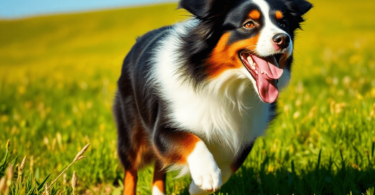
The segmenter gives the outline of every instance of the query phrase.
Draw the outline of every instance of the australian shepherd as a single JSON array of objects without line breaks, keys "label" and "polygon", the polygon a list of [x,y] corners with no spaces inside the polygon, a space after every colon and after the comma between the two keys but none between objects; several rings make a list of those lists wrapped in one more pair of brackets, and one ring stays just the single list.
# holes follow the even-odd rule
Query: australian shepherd
[{"label": "australian shepherd", "polygon": [[150,163],[155,163],[152,191],[153,195],[165,194],[166,170],[179,170],[181,175],[189,173],[192,179],[189,189],[190,194],[207,194],[218,190],[242,164],[250,152],[257,137],[263,134],[271,120],[275,118],[275,110],[279,91],[287,85],[290,78],[293,55],[295,31],[304,20],[302,16],[313,6],[304,0],[180,0],[179,7],[188,10],[194,17],[183,22],[151,31],[139,38],[124,60],[121,75],[118,81],[118,89],[114,105],[114,115],[117,123],[118,137],[118,155],[125,169],[124,186],[124,194],[129,195],[136,194],[137,172],[141,167]]}]

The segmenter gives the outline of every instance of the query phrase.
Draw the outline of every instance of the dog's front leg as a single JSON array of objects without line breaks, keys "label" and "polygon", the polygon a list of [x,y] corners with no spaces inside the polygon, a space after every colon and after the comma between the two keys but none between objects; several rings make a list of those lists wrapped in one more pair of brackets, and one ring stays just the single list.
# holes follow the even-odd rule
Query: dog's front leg
[{"label": "dog's front leg", "polygon": [[[221,187],[222,183],[221,176],[221,172],[211,153],[201,139],[195,135],[189,132],[166,127],[160,127],[154,132],[153,141],[154,145],[160,159],[164,164],[164,166],[173,164],[180,165],[187,165],[190,171],[194,184],[207,193],[215,191]],[[192,194],[196,194],[197,190],[192,189],[192,185],[189,191]]]},{"label": "dog's front leg", "polygon": [[[215,161],[213,156],[207,148],[203,141],[200,141],[195,144],[194,150],[190,154],[187,159],[188,164],[193,181],[191,185],[189,190],[190,194],[203,194],[205,193],[200,191],[204,190],[205,191],[212,192],[217,190],[221,187],[222,183],[221,176],[221,171],[217,165]],[[199,190],[200,187],[202,190]],[[199,188],[196,187],[199,186]]]}]

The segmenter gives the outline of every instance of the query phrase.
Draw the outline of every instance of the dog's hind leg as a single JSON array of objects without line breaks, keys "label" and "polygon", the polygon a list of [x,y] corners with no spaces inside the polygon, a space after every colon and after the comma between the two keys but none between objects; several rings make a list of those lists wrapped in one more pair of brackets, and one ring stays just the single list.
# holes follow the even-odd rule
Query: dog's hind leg
[{"label": "dog's hind leg", "polygon": [[156,161],[155,164],[154,168],[154,172],[152,186],[152,195],[162,195],[166,194],[165,187],[166,173],[164,169],[163,171],[163,167],[162,164],[158,161]]},{"label": "dog's hind leg", "polygon": [[135,112],[134,105],[131,97],[126,97],[121,99],[119,95],[117,95],[115,100],[114,111],[117,127],[118,138],[117,143],[117,147],[118,155],[125,170],[124,185],[124,189],[123,194],[130,195],[136,195],[137,174],[137,170],[143,166],[151,162],[152,156],[149,151],[150,147],[148,141],[147,135],[144,130],[142,126],[138,117],[137,112]]},{"label": "dog's hind leg", "polygon": [[137,170],[133,170],[135,169],[131,170],[127,170],[125,171],[124,186],[123,195],[136,195],[136,188],[138,176],[137,175]]},{"label": "dog's hind leg", "polygon": [[[119,156],[123,165],[125,169],[124,188],[123,194],[130,195],[136,195],[137,173],[138,169],[146,165],[152,161],[152,156],[149,151],[149,145],[147,139],[147,135],[143,131],[143,130],[139,125],[139,123],[135,122],[133,127],[129,134],[124,135],[119,132],[118,146],[118,150]],[[127,138],[131,138],[128,141]]]}]

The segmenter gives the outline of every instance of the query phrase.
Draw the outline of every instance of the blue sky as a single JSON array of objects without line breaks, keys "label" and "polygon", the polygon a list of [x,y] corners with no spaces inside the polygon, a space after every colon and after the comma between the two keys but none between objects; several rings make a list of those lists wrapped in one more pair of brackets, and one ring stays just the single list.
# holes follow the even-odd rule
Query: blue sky
[{"label": "blue sky", "polygon": [[174,0],[0,0],[0,18],[9,18],[24,17],[36,15],[57,13],[72,12],[83,11],[97,9],[101,9],[119,7],[140,5],[145,4],[166,2]]}]

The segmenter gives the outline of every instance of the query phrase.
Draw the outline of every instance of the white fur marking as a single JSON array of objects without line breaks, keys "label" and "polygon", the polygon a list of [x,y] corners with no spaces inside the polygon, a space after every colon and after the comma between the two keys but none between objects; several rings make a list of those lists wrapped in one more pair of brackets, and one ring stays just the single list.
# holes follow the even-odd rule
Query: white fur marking
[{"label": "white fur marking", "polygon": [[205,144],[201,141],[197,142],[193,151],[188,157],[187,160],[191,175],[192,178],[195,184],[204,190],[211,191],[215,191],[220,188],[222,184],[221,175],[221,171],[217,165],[212,154],[210,153]]},{"label": "white fur marking", "polygon": [[189,187],[189,194],[192,195],[206,195],[211,193],[212,192],[208,192],[204,190],[203,190],[192,181]]},{"label": "white fur marking", "polygon": [[264,56],[264,57],[278,53],[281,53],[276,51],[275,50],[272,44],[272,40],[273,36],[279,33],[284,33],[288,35],[290,39],[290,43],[288,47],[280,52],[284,53],[287,53],[288,57],[292,54],[293,48],[293,42],[290,37],[286,32],[275,25],[272,22],[269,15],[270,13],[270,8],[267,2],[263,0],[253,0],[253,2],[257,4],[260,8],[263,15],[265,19],[263,28],[260,34],[260,36],[257,44],[256,51],[259,56]]},{"label": "white fur marking", "polygon": [[161,192],[157,186],[153,186],[152,191],[152,195],[166,195],[162,192]]}]

